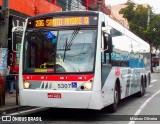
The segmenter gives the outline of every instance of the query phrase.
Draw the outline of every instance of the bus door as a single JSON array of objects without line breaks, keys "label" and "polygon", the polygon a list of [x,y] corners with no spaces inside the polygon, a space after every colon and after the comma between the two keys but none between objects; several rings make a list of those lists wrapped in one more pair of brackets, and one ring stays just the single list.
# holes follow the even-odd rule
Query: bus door
[{"label": "bus door", "polygon": [[108,34],[107,34],[105,29],[107,29],[103,27],[102,30],[102,39],[101,37],[102,41],[102,48],[101,53],[102,51],[101,56],[101,65],[102,63],[101,67],[101,71],[102,69],[101,74],[101,80],[102,84],[102,86],[101,84],[102,88],[110,72],[111,68],[111,57],[112,47],[112,43],[111,36]]}]

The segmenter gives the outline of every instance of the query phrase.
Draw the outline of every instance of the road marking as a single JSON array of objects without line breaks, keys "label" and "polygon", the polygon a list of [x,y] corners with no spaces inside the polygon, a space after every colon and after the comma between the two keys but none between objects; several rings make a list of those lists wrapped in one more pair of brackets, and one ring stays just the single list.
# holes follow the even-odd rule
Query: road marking
[{"label": "road marking", "polygon": [[148,86],[151,87],[155,85],[153,85]]},{"label": "road marking", "polygon": [[153,83],[157,81],[156,79],[154,80],[152,80],[151,83]]},{"label": "road marking", "polygon": [[[145,101],[136,112],[134,115],[135,116],[139,115],[140,113],[144,108],[150,101],[150,100],[158,94],[160,93],[160,90],[158,91]],[[129,123],[127,124],[134,124],[136,122],[134,121],[129,121]]]},{"label": "road marking", "polygon": [[44,109],[46,107],[39,107],[41,108],[37,108],[28,110],[17,112],[11,114],[7,114],[7,115],[11,115],[11,116],[15,115],[22,114],[33,111]]}]

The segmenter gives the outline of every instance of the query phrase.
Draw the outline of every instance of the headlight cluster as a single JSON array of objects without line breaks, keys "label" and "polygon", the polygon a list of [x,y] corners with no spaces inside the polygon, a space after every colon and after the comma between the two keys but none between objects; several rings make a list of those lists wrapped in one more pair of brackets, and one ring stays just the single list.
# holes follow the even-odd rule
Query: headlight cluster
[{"label": "headlight cluster", "polygon": [[30,82],[29,81],[25,81],[24,79],[23,84],[24,89],[26,89],[30,88]]},{"label": "headlight cluster", "polygon": [[94,79],[91,79],[89,80],[83,84],[79,87],[76,89],[79,91],[88,91],[92,90],[93,80]]}]

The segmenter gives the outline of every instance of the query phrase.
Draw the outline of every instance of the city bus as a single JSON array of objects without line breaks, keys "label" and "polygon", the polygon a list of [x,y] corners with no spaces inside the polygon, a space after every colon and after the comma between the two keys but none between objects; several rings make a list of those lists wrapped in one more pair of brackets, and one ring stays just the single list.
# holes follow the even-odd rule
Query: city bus
[{"label": "city bus", "polygon": [[150,69],[151,66],[150,61],[150,45],[131,32],[126,28],[103,13],[95,11],[69,11],[67,12],[60,12],[34,16],[27,18],[22,39],[19,68],[19,85],[20,105],[60,108],[85,109],[89,109],[100,110],[108,106],[112,112],[116,112],[119,101],[133,94],[137,94],[139,96],[143,96],[147,87],[150,83],[151,74]]}]

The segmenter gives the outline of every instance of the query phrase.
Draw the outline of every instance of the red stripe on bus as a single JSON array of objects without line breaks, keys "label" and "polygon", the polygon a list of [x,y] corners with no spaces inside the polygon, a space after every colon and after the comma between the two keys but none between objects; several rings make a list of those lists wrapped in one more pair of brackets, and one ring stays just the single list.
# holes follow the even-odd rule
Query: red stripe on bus
[{"label": "red stripe on bus", "polygon": [[57,76],[53,75],[55,76],[51,75],[23,75],[23,79],[28,80],[40,80],[44,81],[42,80],[47,81],[87,81],[94,77],[94,75],[92,74],[88,74],[90,75],[80,75],[82,76],[78,75],[62,75],[64,76],[60,75],[55,75]]}]

